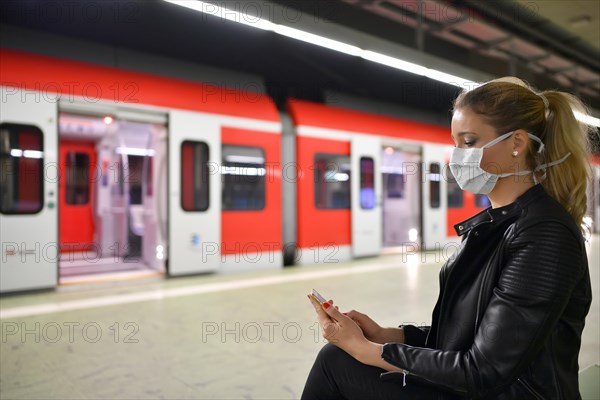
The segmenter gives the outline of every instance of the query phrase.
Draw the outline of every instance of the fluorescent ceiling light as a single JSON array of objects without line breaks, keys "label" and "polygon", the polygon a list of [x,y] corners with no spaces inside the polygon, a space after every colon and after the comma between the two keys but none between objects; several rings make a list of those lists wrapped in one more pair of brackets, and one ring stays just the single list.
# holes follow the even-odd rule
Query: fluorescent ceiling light
[{"label": "fluorescent ceiling light", "polygon": [[[254,27],[259,29],[276,32],[275,33],[323,47],[385,65],[394,68],[433,79],[438,81],[465,89],[471,89],[477,86],[476,82],[406,61],[400,59],[357,47],[352,45],[272,22],[262,18],[222,7],[208,2],[189,0],[163,0],[163,1],[231,21]],[[593,126],[600,127],[600,119],[575,112],[575,116],[580,121]]]},{"label": "fluorescent ceiling light", "polygon": [[266,168],[244,167],[233,167],[223,166],[221,170],[221,175],[231,175],[254,176],[265,176],[266,172]]},{"label": "fluorescent ceiling light", "polygon": [[459,87],[467,89],[471,89],[478,85],[476,82],[463,78],[432,69],[427,69],[426,76],[432,79],[450,84]]},{"label": "fluorescent ceiling light", "polygon": [[42,151],[32,150],[24,150],[23,153],[23,157],[28,158],[40,159],[43,158],[43,153]]},{"label": "fluorescent ceiling light", "polygon": [[349,174],[341,172],[336,172],[335,170],[325,171],[324,177],[326,182],[344,182],[349,180]]},{"label": "fluorescent ceiling light", "polygon": [[367,60],[375,62],[408,72],[419,75],[425,76],[427,73],[427,68],[420,65],[401,60],[396,58],[385,55],[367,50],[362,50],[361,57]]},{"label": "fluorescent ceiling light", "polygon": [[355,46],[344,43],[317,35],[282,25],[275,25],[274,32],[292,38],[331,49],[337,51],[354,56],[358,56],[362,53],[361,49]]},{"label": "fluorescent ceiling light", "polygon": [[586,124],[597,127],[600,127],[600,118],[597,118],[590,115],[586,115],[576,111],[574,111],[574,115],[577,120]]},{"label": "fluorescent ceiling light", "polygon": [[240,163],[259,164],[264,164],[265,160],[263,157],[244,156],[242,155],[227,155],[229,156],[225,156],[225,161]]},{"label": "fluorescent ceiling light", "polygon": [[155,150],[151,149],[142,148],[124,147],[117,147],[116,149],[116,153],[119,154],[137,156],[149,156],[151,157],[155,155]]},{"label": "fluorescent ceiling light", "polygon": [[439,182],[440,180],[441,175],[439,174],[434,173],[430,173],[429,172],[428,177],[430,181]]},{"label": "fluorescent ceiling light", "polygon": [[13,157],[18,158],[20,157],[36,159],[42,159],[43,157],[43,153],[42,151],[32,150],[24,150],[15,148],[10,150],[10,155]]}]

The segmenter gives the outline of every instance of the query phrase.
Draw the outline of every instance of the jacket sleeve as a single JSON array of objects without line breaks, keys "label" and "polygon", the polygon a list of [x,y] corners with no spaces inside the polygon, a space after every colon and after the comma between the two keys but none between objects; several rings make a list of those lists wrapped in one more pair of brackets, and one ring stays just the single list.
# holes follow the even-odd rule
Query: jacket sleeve
[{"label": "jacket sleeve", "polygon": [[423,347],[425,346],[427,336],[430,330],[430,326],[417,326],[408,324],[410,325],[401,325],[404,335],[404,344],[412,346]]},{"label": "jacket sleeve", "polygon": [[471,397],[485,397],[498,393],[523,373],[544,345],[568,302],[573,289],[585,270],[585,251],[579,238],[567,227],[557,222],[541,222],[524,229],[507,244],[504,261],[497,285],[486,308],[471,347],[465,351],[445,351],[392,343],[384,344],[382,352],[382,359],[407,371],[409,375],[413,375],[446,390]]}]

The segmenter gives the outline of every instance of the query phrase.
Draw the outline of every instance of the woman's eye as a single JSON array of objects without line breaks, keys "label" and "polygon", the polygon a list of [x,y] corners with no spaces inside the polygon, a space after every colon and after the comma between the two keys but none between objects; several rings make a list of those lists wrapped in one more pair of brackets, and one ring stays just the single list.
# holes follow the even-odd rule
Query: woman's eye
[{"label": "woman's eye", "polygon": [[465,140],[464,143],[465,146],[468,147],[469,147],[475,144],[475,141],[473,140]]}]

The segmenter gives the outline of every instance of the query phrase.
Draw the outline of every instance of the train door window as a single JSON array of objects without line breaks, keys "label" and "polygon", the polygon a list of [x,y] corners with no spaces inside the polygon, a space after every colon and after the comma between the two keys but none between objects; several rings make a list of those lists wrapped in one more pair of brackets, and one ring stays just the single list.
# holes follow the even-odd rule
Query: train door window
[{"label": "train door window", "polygon": [[462,190],[458,184],[454,176],[450,173],[447,177],[447,192],[448,208],[462,208],[464,205],[464,194]]},{"label": "train door window", "polygon": [[43,207],[43,135],[41,130],[35,126],[4,123],[0,125],[0,213],[7,214],[31,214],[38,213]]},{"label": "train door window", "polygon": [[385,189],[386,198],[393,199],[400,199],[404,198],[405,184],[405,178],[404,174],[397,172],[389,172],[383,174],[383,182],[384,180],[386,191]]},{"label": "train door window", "polygon": [[150,158],[150,157],[135,155],[128,155],[128,161],[126,170],[127,180],[129,184],[129,188],[130,204],[136,205],[140,205],[143,203],[142,194],[142,189],[143,167],[146,158]]},{"label": "train door window", "polygon": [[88,154],[75,152],[68,152],[66,155],[65,172],[66,184],[65,182],[66,204],[73,205],[86,205],[89,201],[89,194],[90,190],[89,181],[89,172],[90,160]]},{"label": "train door window", "polygon": [[374,171],[374,162],[373,158],[367,157],[360,157],[360,205],[362,209],[373,209],[375,206]]},{"label": "train door window", "polygon": [[266,186],[265,187],[266,174],[264,150],[257,147],[252,147],[228,145],[223,145],[222,150],[222,166],[221,170],[222,178],[222,210],[226,211],[241,210],[261,210],[265,208]]},{"label": "train door window", "polygon": [[350,209],[350,157],[343,155],[316,153],[314,160],[315,205],[319,209]]},{"label": "train door window", "polygon": [[475,197],[475,203],[476,207],[481,208],[486,208],[490,206],[491,204],[487,195],[483,194],[476,194]]},{"label": "train door window", "polygon": [[440,207],[440,187],[441,175],[440,164],[436,162],[429,164],[429,174],[430,198],[430,206],[433,210]]},{"label": "train door window", "polygon": [[186,211],[206,211],[209,207],[209,172],[208,174],[209,149],[207,144],[203,142],[193,141],[184,141],[181,146],[181,207]]}]

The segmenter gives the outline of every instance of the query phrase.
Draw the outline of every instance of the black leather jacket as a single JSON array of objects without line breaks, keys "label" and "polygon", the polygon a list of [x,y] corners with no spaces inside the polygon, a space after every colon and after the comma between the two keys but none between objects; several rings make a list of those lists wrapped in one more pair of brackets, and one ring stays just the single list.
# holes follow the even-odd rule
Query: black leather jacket
[{"label": "black leather jacket", "polygon": [[407,371],[406,383],[419,382],[433,385],[447,392],[447,398],[524,399],[580,399],[578,384],[578,356],[585,319],[591,303],[591,290],[586,251],[580,229],[563,207],[547,194],[541,185],[536,185],[508,206],[486,210],[455,226],[458,234],[464,236],[460,247],[440,270],[440,294],[432,315],[432,327],[404,326],[405,344],[388,343],[383,346],[382,359]]}]

